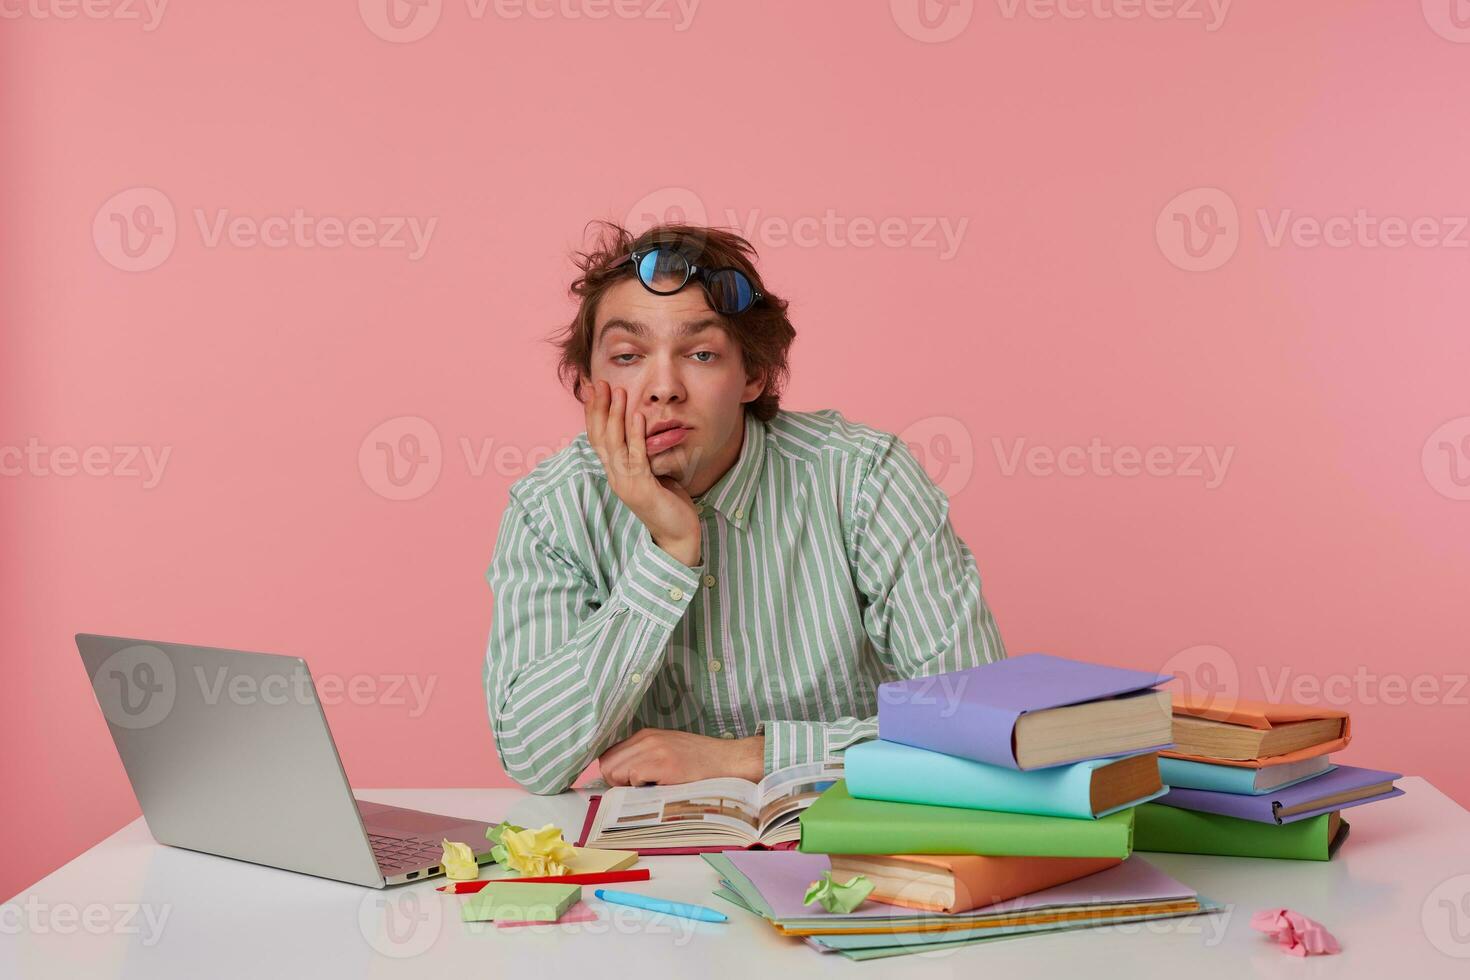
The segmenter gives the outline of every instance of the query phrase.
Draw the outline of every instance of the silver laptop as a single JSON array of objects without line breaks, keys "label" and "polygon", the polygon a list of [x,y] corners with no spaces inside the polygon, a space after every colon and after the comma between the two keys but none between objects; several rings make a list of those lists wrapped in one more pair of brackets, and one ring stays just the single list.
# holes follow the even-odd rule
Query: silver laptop
[{"label": "silver laptop", "polygon": [[482,862],[489,856],[488,823],[356,800],[348,783],[306,663],[301,658],[82,633],[75,640],[151,834],[161,843],[375,888],[441,875],[442,839],[468,843]]}]

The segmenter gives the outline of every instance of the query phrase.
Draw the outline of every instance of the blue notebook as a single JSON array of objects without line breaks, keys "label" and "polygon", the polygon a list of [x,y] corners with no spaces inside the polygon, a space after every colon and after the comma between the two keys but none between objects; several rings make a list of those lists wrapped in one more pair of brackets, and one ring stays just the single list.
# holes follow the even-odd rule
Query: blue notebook
[{"label": "blue notebook", "polygon": [[1163,780],[1168,786],[1244,795],[1261,795],[1273,792],[1322,775],[1337,768],[1326,754],[1293,762],[1256,768],[1215,764],[1160,756],[1159,765]]},{"label": "blue notebook", "polygon": [[[1170,787],[1159,782],[1155,752],[1123,758],[1098,759],[1033,771],[1020,771],[879,739],[850,746],[843,755],[848,792],[852,797],[908,803],[1087,819],[1094,819],[1163,795]],[[1120,779],[1134,785],[1146,781],[1147,792],[1125,799],[1117,799],[1116,784]]]},{"label": "blue notebook", "polygon": [[1403,791],[1391,785],[1402,774],[1338,765],[1333,771],[1268,794],[1244,795],[1180,788],[1173,788],[1156,802],[1167,806],[1219,814],[1265,823],[1284,824],[1306,819],[1324,813],[1403,795]]}]

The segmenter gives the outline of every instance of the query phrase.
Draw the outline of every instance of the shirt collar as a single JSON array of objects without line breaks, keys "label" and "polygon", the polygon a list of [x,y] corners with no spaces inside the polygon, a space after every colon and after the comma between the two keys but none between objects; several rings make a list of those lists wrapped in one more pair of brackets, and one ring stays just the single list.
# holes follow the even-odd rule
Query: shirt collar
[{"label": "shirt collar", "polygon": [[743,530],[750,520],[754,494],[757,487],[765,455],[766,424],[746,410],[744,414],[744,428],[742,449],[736,462],[713,486],[695,501],[715,508],[731,523]]}]

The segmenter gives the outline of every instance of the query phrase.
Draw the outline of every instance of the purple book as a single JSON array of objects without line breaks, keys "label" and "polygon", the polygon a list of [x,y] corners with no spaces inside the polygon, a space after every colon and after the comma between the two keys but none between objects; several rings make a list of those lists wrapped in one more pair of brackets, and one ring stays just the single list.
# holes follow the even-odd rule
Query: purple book
[{"label": "purple book", "polygon": [[[1263,823],[1286,824],[1309,818],[1320,814],[1403,795],[1403,790],[1392,787],[1386,791],[1345,802],[1313,805],[1337,795],[1386,783],[1402,776],[1398,773],[1338,765],[1335,769],[1316,777],[1261,795],[1241,795],[1214,791],[1174,788],[1154,802],[1179,808],[1225,815]],[[1296,812],[1283,814],[1284,809]]]},{"label": "purple book", "polygon": [[[1169,675],[1098,665],[1040,653],[1028,653],[965,670],[881,684],[878,691],[878,721],[880,738],[1019,771],[1013,737],[1017,720],[1026,713],[1146,691],[1173,678]],[[1171,741],[1152,746],[1139,746],[1122,755],[1168,747]],[[1062,765],[1099,756],[1086,754],[1053,764]]]}]

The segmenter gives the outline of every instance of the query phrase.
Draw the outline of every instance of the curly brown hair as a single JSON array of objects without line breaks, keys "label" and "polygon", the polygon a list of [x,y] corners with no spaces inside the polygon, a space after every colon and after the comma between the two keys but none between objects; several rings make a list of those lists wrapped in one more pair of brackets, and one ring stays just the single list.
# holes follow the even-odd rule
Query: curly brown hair
[{"label": "curly brown hair", "polygon": [[678,223],[659,223],[638,235],[611,221],[595,221],[602,229],[588,250],[573,252],[573,260],[581,274],[570,286],[569,293],[580,300],[575,317],[550,340],[559,350],[558,376],[580,402],[583,395],[582,379],[589,376],[598,304],[608,288],[635,275],[631,264],[615,265],[616,261],[630,252],[653,244],[676,244],[701,268],[733,267],[742,271],[765,297],[741,315],[720,317],[723,329],[740,350],[747,379],[765,376],[762,393],[746,407],[762,421],[769,421],[778,413],[780,396],[789,373],[788,354],[796,333],[786,313],[788,303],[768,290],[754,267],[755,250],[746,239],[729,230]]}]

